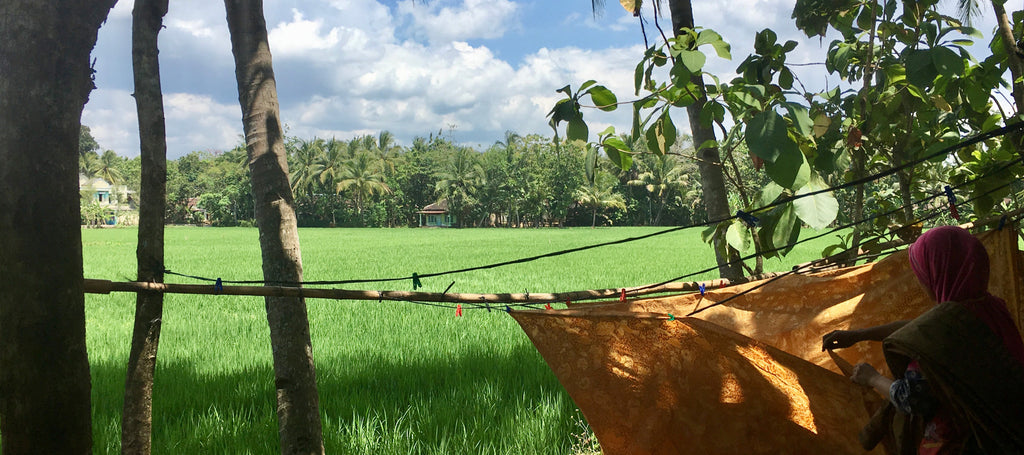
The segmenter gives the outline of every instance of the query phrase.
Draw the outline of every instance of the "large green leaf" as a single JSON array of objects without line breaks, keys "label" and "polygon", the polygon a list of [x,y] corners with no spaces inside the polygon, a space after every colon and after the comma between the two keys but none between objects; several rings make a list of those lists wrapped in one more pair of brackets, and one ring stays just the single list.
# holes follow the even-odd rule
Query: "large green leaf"
[{"label": "large green leaf", "polygon": [[604,139],[603,144],[605,152],[609,159],[621,169],[628,170],[632,165],[632,156],[629,149],[626,145],[619,137],[612,136]]},{"label": "large green leaf", "polygon": [[598,154],[598,148],[588,143],[586,150],[585,162],[585,175],[588,183],[593,184],[595,180],[596,175],[595,171]]},{"label": "large green leaf", "polygon": [[777,221],[772,232],[772,247],[779,249],[782,255],[788,254],[793,248],[795,244],[799,239],[799,235],[801,228],[801,224],[796,213],[795,207],[791,202],[783,206]]},{"label": "large green leaf", "polygon": [[726,233],[726,239],[729,245],[738,251],[742,252],[746,252],[751,248],[753,241],[750,231],[745,224],[738,220],[735,220],[729,227]]},{"label": "large green leaf", "polygon": [[794,103],[786,103],[784,104],[797,131],[802,135],[809,138],[814,136],[814,122],[810,117],[808,109],[801,105]]},{"label": "large green leaf", "polygon": [[810,178],[811,172],[810,166],[803,154],[795,145],[792,149],[785,149],[780,153],[775,162],[765,162],[765,170],[767,174],[773,181],[781,186],[795,191],[806,185]]},{"label": "large green leaf", "polygon": [[567,139],[571,141],[576,140],[587,141],[589,136],[589,131],[587,125],[583,120],[582,115],[580,115],[569,119],[566,131]]},{"label": "large green leaf", "polygon": [[679,59],[686,68],[688,70],[692,73],[697,73],[701,71],[706,61],[706,57],[701,51],[693,51],[685,50],[680,52]]},{"label": "large green leaf", "polygon": [[660,155],[667,153],[676,140],[677,132],[667,109],[663,113],[646,132],[646,137],[649,149],[653,152]]},{"label": "large green leaf", "polygon": [[748,121],[745,138],[748,148],[755,154],[769,163],[774,163],[782,154],[791,152],[800,153],[796,143],[789,137],[785,120],[777,113],[773,111],[766,111],[755,115]]},{"label": "large green leaf", "polygon": [[783,188],[774,182],[769,182],[761,191],[758,200],[759,207],[764,207],[774,202],[784,190]]},{"label": "large green leaf", "polygon": [[950,77],[954,77],[959,75],[963,72],[964,66],[963,60],[959,54],[948,48],[942,46],[938,46],[931,49],[932,62],[939,74]]},{"label": "large green leaf", "polygon": [[[838,202],[832,192],[825,192],[810,196],[803,197],[793,201],[796,214],[801,220],[813,229],[824,229],[835,220],[838,212]],[[816,191],[827,189],[827,184],[815,173],[808,183],[796,193],[798,196]]]},{"label": "large green leaf", "polygon": [[589,93],[595,105],[600,109],[604,111],[614,111],[617,107],[617,97],[608,89],[604,86],[598,85],[590,89]]}]

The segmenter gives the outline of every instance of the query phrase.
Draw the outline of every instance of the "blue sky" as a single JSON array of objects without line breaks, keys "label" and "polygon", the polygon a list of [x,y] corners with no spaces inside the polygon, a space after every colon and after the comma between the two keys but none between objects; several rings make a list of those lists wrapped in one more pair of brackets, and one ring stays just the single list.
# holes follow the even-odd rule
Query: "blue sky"
[{"label": "blue sky", "polygon": [[[632,95],[632,71],[644,51],[643,38],[637,21],[614,0],[608,0],[602,13],[594,18],[589,0],[429,0],[380,2],[367,0],[264,0],[282,116],[289,135],[348,138],[389,129],[404,146],[414,138],[442,131],[459,143],[487,146],[502,138],[505,130],[550,135],[545,115],[559,96],[554,90],[595,78],[625,99]],[[241,143],[241,122],[223,3],[209,0],[172,0],[160,39],[161,75],[167,116],[168,156],[173,159],[194,150],[223,151]],[[120,0],[101,29],[96,49],[96,87],[82,116],[101,146],[125,156],[138,156],[138,132],[132,88],[130,45],[132,0]],[[793,63],[822,62],[830,39],[808,39],[791,23],[792,0],[732,0],[725,15],[721,2],[694,3],[696,22],[719,32],[732,46],[732,61],[709,57],[708,69],[726,81],[733,77],[736,66],[750,53],[754,33],[766,27],[777,31],[780,41],[792,39],[801,43],[789,58]],[[628,110],[614,113],[586,113],[593,132],[609,125],[628,126]],[[822,88],[829,83],[822,67],[801,67],[797,74],[808,88]],[[987,13],[976,26],[990,37],[992,14]],[[653,36],[653,15],[647,4],[648,36]],[[658,19],[668,31],[669,17]],[[685,121],[676,126],[687,132]]]}]

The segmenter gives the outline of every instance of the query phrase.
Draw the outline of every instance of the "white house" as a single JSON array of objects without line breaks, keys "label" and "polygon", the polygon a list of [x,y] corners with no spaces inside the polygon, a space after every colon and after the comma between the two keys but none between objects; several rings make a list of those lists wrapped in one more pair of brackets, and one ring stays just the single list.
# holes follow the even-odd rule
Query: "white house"
[{"label": "white house", "polygon": [[84,204],[98,204],[103,210],[103,224],[110,225],[132,225],[137,223],[138,217],[138,208],[135,201],[133,192],[123,185],[114,185],[98,177],[90,178],[80,174],[79,179],[79,188]]}]

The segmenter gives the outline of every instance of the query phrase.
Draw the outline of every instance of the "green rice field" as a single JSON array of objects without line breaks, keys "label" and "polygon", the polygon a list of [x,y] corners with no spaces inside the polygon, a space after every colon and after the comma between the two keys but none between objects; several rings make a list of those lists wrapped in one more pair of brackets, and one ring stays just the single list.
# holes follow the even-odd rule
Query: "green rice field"
[{"label": "green rice field", "polygon": [[[561,454],[594,453],[596,446],[580,413],[516,322],[502,311],[468,310],[456,318],[453,310],[400,302],[362,302],[309,299],[308,304],[326,450],[332,454]],[[153,454],[279,454],[269,334],[261,297],[170,295],[166,296],[153,404]],[[309,281],[399,277],[477,266],[660,231],[665,228],[554,229],[300,229],[305,278]],[[712,250],[700,240],[700,229],[690,229],[643,240],[505,267],[426,279],[421,290],[440,293],[454,281],[450,292],[552,292],[624,287],[659,282],[713,265]],[[92,369],[94,453],[118,453],[124,379],[135,305],[134,293],[86,296],[88,349]],[[174,272],[233,280],[262,279],[257,229],[168,227],[166,231],[166,267]],[[135,229],[83,229],[84,277],[120,281],[135,279]],[[835,238],[830,236],[798,246],[785,261],[768,260],[766,270],[781,270],[816,257]],[[409,281],[378,285],[350,285],[348,289],[413,290]],[[185,278],[167,276],[167,282],[199,283]],[[713,271],[687,280],[717,278]]]}]

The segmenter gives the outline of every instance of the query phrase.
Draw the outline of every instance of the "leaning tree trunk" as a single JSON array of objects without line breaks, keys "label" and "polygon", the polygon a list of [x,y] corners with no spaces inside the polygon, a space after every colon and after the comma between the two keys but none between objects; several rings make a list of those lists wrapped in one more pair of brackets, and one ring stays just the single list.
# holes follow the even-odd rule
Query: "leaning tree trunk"
[{"label": "leaning tree trunk", "polygon": [[[992,1],[998,25],[998,32],[1002,39],[1003,45],[1008,55],[1007,62],[1011,75],[1013,97],[1017,114],[1024,113],[1024,84],[1021,80],[1024,75],[1024,50],[1017,46],[1009,19],[1003,3],[998,0]],[[1019,130],[1009,136],[1019,154],[1024,155],[1024,145],[1021,140],[1024,136]]]},{"label": "leaning tree trunk", "polygon": [[[225,0],[240,102],[254,194],[256,218],[259,227],[264,279],[268,282],[302,282],[302,268],[293,197],[290,187],[274,77],[262,1],[258,0]],[[287,454],[318,454],[324,452],[316,381],[305,301],[301,298],[266,297],[266,309],[270,330],[274,364],[281,451]]]},{"label": "leaning tree trunk", "polygon": [[[730,217],[728,198],[720,155],[717,147],[710,147],[697,151],[697,163],[702,185],[703,200],[710,220],[720,220]],[[700,112],[707,100],[703,79],[700,74],[691,75],[691,81],[700,89],[696,102],[686,107],[692,132],[693,142],[698,148],[707,141],[716,141],[715,131],[709,126],[704,126],[700,120]],[[741,264],[729,264],[732,255],[722,253],[729,250],[723,235],[714,237],[714,248],[720,276],[732,280],[742,278],[743,274]],[[674,35],[684,28],[694,28],[691,0],[670,0],[669,4],[672,20]]]},{"label": "leaning tree trunk", "polygon": [[[132,56],[141,150],[141,192],[137,254],[138,282],[163,282],[164,212],[166,193],[166,147],[165,124],[159,68],[157,38],[168,7],[168,0],[136,0],[133,12]],[[138,293],[132,342],[127,369],[122,421],[121,448],[123,454],[149,454],[151,450],[153,381],[162,319],[163,293]]]},{"label": "leaning tree trunk", "polygon": [[89,454],[92,448],[89,367],[86,348],[78,173],[78,147],[81,113],[93,87],[89,56],[96,41],[98,30],[115,1],[3,0],[0,4],[0,434],[3,454]]}]

